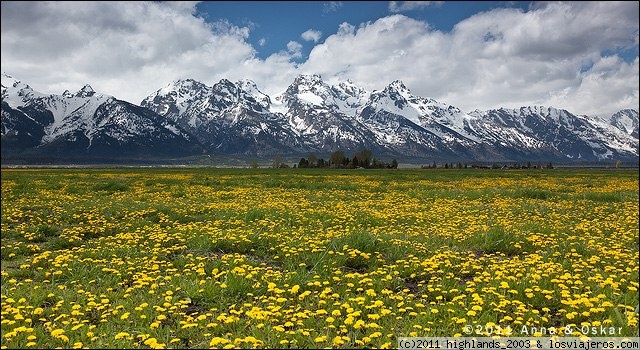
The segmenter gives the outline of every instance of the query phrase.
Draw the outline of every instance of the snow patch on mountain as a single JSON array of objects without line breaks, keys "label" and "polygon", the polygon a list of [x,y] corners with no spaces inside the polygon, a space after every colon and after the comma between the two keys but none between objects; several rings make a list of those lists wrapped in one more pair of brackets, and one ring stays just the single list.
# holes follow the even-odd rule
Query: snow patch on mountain
[{"label": "snow patch on mountain", "polygon": [[28,85],[20,81],[5,73],[1,73],[1,95],[2,101],[8,103],[11,107],[16,108],[24,106],[29,100],[36,98],[46,96],[43,94],[35,91]]},{"label": "snow patch on mountain", "polygon": [[324,99],[310,91],[306,91],[301,93],[297,94],[297,97],[301,100],[309,104],[315,105],[318,106],[323,106],[324,104]]},{"label": "snow patch on mountain", "polygon": [[44,128],[46,133],[42,140],[42,144],[49,143],[62,135],[70,133],[75,130],[80,129],[85,131],[85,136],[91,141],[94,134],[94,129],[100,126],[93,117],[99,107],[108,101],[115,100],[112,96],[100,94],[96,94],[90,86],[86,85],[72,97],[64,97],[56,95],[52,95],[45,97],[40,100],[40,107],[50,111],[54,117],[54,122]]}]

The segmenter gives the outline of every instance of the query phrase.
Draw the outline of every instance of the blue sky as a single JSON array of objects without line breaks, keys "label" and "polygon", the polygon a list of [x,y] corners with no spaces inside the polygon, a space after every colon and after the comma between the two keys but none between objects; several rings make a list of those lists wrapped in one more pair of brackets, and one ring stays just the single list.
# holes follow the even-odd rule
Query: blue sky
[{"label": "blue sky", "polygon": [[[385,1],[335,1],[331,2],[313,1],[211,1],[198,3],[196,13],[209,22],[226,21],[241,27],[247,26],[252,29],[248,41],[253,44],[259,57],[265,59],[272,54],[286,49],[287,43],[293,40],[303,45],[302,52],[305,57],[314,46],[314,42],[302,40],[300,34],[310,29],[322,32],[321,42],[327,35],[334,34],[341,23],[346,22],[356,25],[373,21],[394,13],[390,9],[390,3]],[[479,1],[457,1],[455,2],[421,2],[430,4],[395,12],[426,21],[432,29],[448,32],[460,21],[482,11],[487,11],[497,8],[519,8],[527,11],[531,2]],[[302,61],[304,58],[296,58],[295,61]]]},{"label": "blue sky", "polygon": [[64,90],[75,91],[88,83],[97,91],[135,103],[175,80],[191,78],[211,86],[221,79],[255,81],[260,90],[272,96],[283,92],[299,74],[318,74],[331,85],[349,79],[369,91],[380,90],[395,80],[402,80],[413,94],[447,103],[466,111],[539,105],[566,109],[573,113],[609,115],[623,108],[638,108],[640,79],[638,54],[640,2],[574,2],[442,2],[438,1],[312,2],[181,2],[135,1],[128,2],[2,1],[1,6],[1,57],[2,71],[30,85],[39,92],[61,94]]}]

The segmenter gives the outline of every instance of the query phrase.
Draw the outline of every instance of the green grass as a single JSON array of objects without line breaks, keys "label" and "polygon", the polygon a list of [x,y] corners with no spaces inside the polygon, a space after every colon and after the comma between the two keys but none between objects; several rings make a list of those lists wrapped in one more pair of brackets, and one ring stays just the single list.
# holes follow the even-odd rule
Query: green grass
[{"label": "green grass", "polygon": [[624,336],[638,334],[638,171],[574,170],[533,171],[431,170],[397,170],[147,168],[2,170],[2,248],[1,252],[2,346],[12,348],[88,347],[93,348],[203,347],[233,345],[237,347],[395,347],[399,336],[461,336],[464,325],[483,326],[493,323],[519,330],[522,325],[544,327],[603,323],[622,328]]}]

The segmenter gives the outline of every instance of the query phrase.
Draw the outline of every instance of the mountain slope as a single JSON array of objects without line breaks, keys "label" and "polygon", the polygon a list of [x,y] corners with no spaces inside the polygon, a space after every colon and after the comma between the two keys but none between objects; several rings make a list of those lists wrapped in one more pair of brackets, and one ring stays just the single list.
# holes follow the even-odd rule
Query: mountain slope
[{"label": "mountain slope", "polygon": [[300,140],[288,127],[287,121],[280,115],[270,111],[270,98],[261,92],[252,81],[242,80],[236,83],[224,79],[210,87],[193,80],[179,80],[171,83],[143,100],[141,105],[175,122],[189,132],[211,152],[238,154],[274,154],[279,152],[290,153],[301,147]]},{"label": "mountain slope", "polygon": [[637,110],[625,109],[614,113],[608,121],[608,124],[612,125],[627,134],[637,139],[639,136],[639,115]]},{"label": "mountain slope", "polygon": [[477,142],[459,133],[430,117],[431,107],[436,101],[414,96],[401,81],[394,81],[381,91],[374,91],[356,117],[366,126],[375,133],[380,143],[385,144],[399,154],[415,156],[428,155],[433,158],[440,158],[444,159],[457,158],[474,159],[478,157],[483,146]]},{"label": "mountain slope", "polygon": [[513,152],[514,156],[541,159],[595,161],[620,158],[631,159],[638,156],[638,140],[621,132],[610,125],[603,123],[598,123],[595,118],[574,115],[567,111],[550,107],[536,106],[530,106],[517,109],[500,109],[481,112],[477,111],[470,114],[468,131],[481,138],[486,143],[492,143],[504,148],[506,152]]},{"label": "mountain slope", "polygon": [[3,73],[2,80],[2,156],[14,156],[26,151],[31,154],[77,157],[132,157],[183,156],[202,152],[201,147],[192,141],[191,136],[173,123],[144,108],[117,99],[111,96],[96,93],[88,84],[73,95],[67,91],[62,95],[45,95],[34,91],[28,86]]},{"label": "mountain slope", "polygon": [[361,89],[346,83],[337,87],[333,87],[324,82],[318,75],[300,75],[293,82],[286,91],[275,98],[277,105],[276,110],[280,111],[288,121],[289,127],[300,137],[305,148],[311,150],[319,152],[330,152],[338,150],[352,151],[366,148],[381,152],[384,148],[376,142],[375,134],[362,125],[350,114],[355,113],[366,93]]}]

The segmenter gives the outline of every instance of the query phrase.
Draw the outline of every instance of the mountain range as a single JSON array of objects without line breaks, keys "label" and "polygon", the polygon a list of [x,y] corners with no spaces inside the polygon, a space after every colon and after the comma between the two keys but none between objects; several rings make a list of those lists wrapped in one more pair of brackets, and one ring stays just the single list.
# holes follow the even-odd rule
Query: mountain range
[{"label": "mountain range", "polygon": [[454,106],[431,99],[414,95],[401,81],[394,81],[381,90],[369,92],[348,80],[335,85],[328,84],[318,75],[298,75],[284,92],[272,97],[262,93],[253,81],[245,80],[234,82],[224,79],[211,86],[191,79],[174,81],[152,93],[138,105],[96,92],[88,84],[73,94],[67,90],[60,95],[39,93],[23,82],[2,73],[1,141],[3,162],[21,159],[162,159],[209,155],[232,155],[264,158],[276,156],[300,156],[313,152],[323,156],[338,150],[348,153],[370,148],[376,157],[392,157],[418,159],[426,161],[580,161],[586,162],[618,160],[638,162],[638,110],[626,109],[607,117],[574,114],[562,109],[540,106],[465,112]]}]

